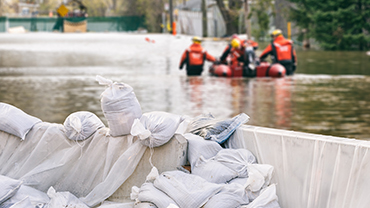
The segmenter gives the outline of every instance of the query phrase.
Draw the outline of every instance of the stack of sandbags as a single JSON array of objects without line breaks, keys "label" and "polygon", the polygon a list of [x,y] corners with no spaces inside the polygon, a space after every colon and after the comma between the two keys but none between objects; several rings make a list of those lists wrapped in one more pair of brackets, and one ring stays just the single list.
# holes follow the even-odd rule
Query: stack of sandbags
[{"label": "stack of sandbags", "polygon": [[6,176],[0,175],[0,207],[4,208],[7,207],[37,207],[41,208],[46,207],[50,199],[49,198],[46,193],[40,191],[29,186],[23,185],[23,181],[10,178]]},{"label": "stack of sandbags", "polygon": [[170,206],[183,208],[200,207],[206,208],[221,207],[244,207],[248,208],[267,207],[279,207],[275,184],[271,184],[273,169],[272,165],[258,164],[254,155],[248,149],[224,149],[215,141],[205,139],[197,135],[189,133],[183,135],[188,141],[188,159],[191,166],[191,173],[179,170],[162,172],[162,174],[153,174],[153,172],[157,172],[154,166],[146,181],[141,187],[132,187],[131,200],[136,200],[136,204],[145,203],[149,202],[160,208],[166,208]]}]

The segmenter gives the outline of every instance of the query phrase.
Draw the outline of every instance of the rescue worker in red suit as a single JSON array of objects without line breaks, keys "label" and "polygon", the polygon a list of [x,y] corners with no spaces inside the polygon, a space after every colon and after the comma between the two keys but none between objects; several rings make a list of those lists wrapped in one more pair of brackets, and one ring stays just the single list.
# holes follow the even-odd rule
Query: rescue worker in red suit
[{"label": "rescue worker in red suit", "polygon": [[220,58],[220,62],[223,63],[227,64],[227,59],[230,54],[231,61],[230,62],[231,65],[235,64],[238,62],[245,64],[244,63],[244,58],[245,48],[242,40],[234,35],[233,36],[233,37],[230,43],[230,44],[227,45],[223,52],[223,53]]},{"label": "rescue worker in red suit", "polygon": [[281,30],[278,29],[273,31],[271,35],[273,39],[272,43],[267,46],[258,58],[262,61],[269,55],[271,55],[274,63],[279,63],[285,67],[286,71],[286,75],[293,75],[295,71],[297,63],[297,59],[295,50],[293,47],[293,42],[290,40],[285,39],[283,35]]},{"label": "rescue worker in red suit", "polygon": [[203,70],[203,68],[205,60],[212,62],[216,62],[216,58],[211,55],[206,51],[205,51],[201,45],[201,41],[202,41],[200,37],[195,36],[192,39],[193,44],[187,49],[185,51],[182,55],[179,68],[181,70],[186,63],[186,67],[187,75],[190,76],[200,76]]},{"label": "rescue worker in red suit", "polygon": [[[251,77],[255,76],[255,71],[249,67],[251,63],[252,64],[255,64],[255,56],[254,49],[255,51],[258,47],[258,43],[257,43],[252,40],[243,40],[237,37],[237,35],[233,35],[232,38],[233,38],[230,43],[225,49],[223,53],[220,58],[220,62],[225,63],[227,62],[228,55],[231,59],[229,64],[233,66],[238,65],[243,65],[243,76],[246,76]],[[247,50],[250,48],[248,46],[252,46],[252,50]]]}]

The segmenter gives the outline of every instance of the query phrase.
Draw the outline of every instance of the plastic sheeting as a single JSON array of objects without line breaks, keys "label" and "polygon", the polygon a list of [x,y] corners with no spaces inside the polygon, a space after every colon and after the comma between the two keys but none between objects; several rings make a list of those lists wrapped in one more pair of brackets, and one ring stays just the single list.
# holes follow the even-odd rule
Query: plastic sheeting
[{"label": "plastic sheeting", "polygon": [[216,119],[210,114],[201,115],[195,118],[189,123],[187,131],[194,134],[201,136],[205,139],[215,141],[221,144],[225,142],[232,135],[236,129],[245,123],[249,121],[249,116],[244,113],[242,113],[230,119],[222,120]]},{"label": "plastic sheeting", "polygon": [[62,124],[55,124],[44,122],[35,125],[27,135],[24,141],[17,137],[4,132],[0,131],[0,174],[23,181],[23,184],[30,186],[46,193],[48,189],[52,186],[59,192],[64,192],[69,191],[89,206],[95,206],[106,199],[118,189],[133,172],[141,159],[147,147],[143,145],[137,140],[130,140],[127,136],[117,137],[106,136],[110,130],[106,128],[100,129],[91,137],[83,141],[73,141],[67,138],[64,132],[64,128]]},{"label": "plastic sheeting", "polygon": [[237,130],[230,139],[226,142],[226,146],[232,148],[245,148],[249,150],[256,156],[259,163],[268,164],[274,166],[274,173],[272,179],[272,183],[277,183],[276,192],[278,196],[280,206],[286,208],[334,208],[345,208],[349,207],[364,208],[369,207],[370,201],[369,193],[370,181],[370,156],[369,152],[370,146],[370,142],[358,140],[312,134],[244,125]]}]

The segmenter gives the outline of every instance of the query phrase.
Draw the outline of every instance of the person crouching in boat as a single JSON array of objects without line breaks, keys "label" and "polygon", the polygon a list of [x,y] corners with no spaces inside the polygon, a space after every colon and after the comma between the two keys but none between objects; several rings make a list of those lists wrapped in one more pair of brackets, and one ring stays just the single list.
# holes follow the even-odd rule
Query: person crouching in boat
[{"label": "person crouching in boat", "polygon": [[[239,63],[239,62],[243,63],[244,61],[244,56],[245,48],[243,42],[244,41],[240,39],[234,35],[233,36],[233,37],[229,44],[227,45],[222,54],[220,58],[220,62],[226,64],[234,65]],[[228,64],[228,58],[230,58]]]},{"label": "person crouching in boat", "polygon": [[[222,63],[231,65],[231,67],[243,66],[243,76],[252,77],[256,76],[255,75],[255,70],[250,68],[250,64],[254,64],[254,61],[255,57],[254,52],[258,47],[258,43],[257,43],[252,40],[243,40],[238,37],[235,35],[233,35],[230,44],[225,48],[223,53],[220,58],[220,62]],[[230,58],[228,63],[227,64],[227,60],[228,56]],[[247,49],[249,49],[250,48],[249,52]]]},{"label": "person crouching in boat", "polygon": [[272,39],[273,38],[272,42],[266,47],[259,57],[259,58],[262,62],[268,55],[271,55],[274,63],[279,63],[285,67],[286,71],[286,75],[293,75],[296,69],[297,61],[296,53],[292,41],[284,38],[280,29],[276,29],[278,30],[274,30],[271,34]]},{"label": "person crouching in boat", "polygon": [[216,58],[208,53],[209,52],[205,51],[201,45],[202,39],[196,36],[192,38],[192,40],[193,44],[188,48],[186,49],[182,55],[179,68],[181,70],[185,64],[188,77],[189,76],[200,76],[202,73],[205,60],[212,62],[216,62]]}]

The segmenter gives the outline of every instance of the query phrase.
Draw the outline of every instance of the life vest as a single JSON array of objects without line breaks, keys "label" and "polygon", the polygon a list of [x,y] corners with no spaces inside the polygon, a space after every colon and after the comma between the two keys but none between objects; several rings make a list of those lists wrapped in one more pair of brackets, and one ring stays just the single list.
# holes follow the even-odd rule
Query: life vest
[{"label": "life vest", "polygon": [[282,36],[278,36],[271,44],[272,50],[275,58],[275,62],[288,61],[292,61],[293,48],[292,44],[293,45],[292,41],[286,39]]},{"label": "life vest", "polygon": [[206,51],[204,50],[200,51],[192,50],[191,46],[190,48],[186,49],[187,57],[188,66],[196,66],[203,65],[206,58]]},{"label": "life vest", "polygon": [[244,48],[242,47],[238,49],[232,48],[231,47],[230,53],[230,57],[231,65],[237,65],[241,57],[244,56]]}]

